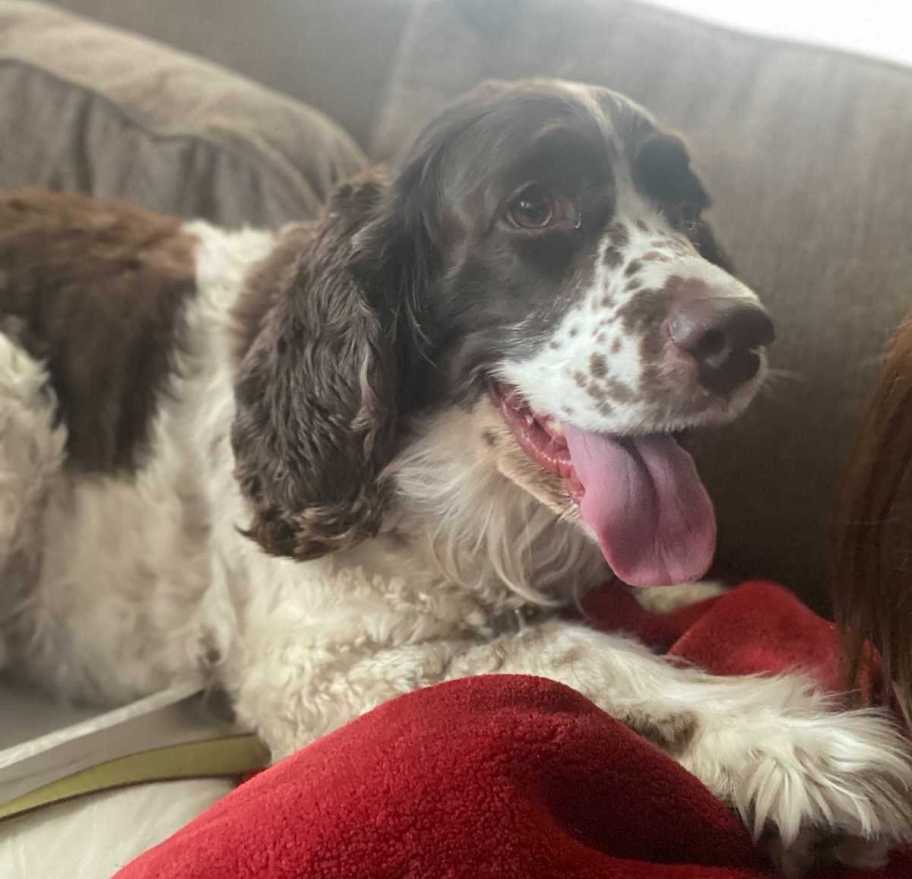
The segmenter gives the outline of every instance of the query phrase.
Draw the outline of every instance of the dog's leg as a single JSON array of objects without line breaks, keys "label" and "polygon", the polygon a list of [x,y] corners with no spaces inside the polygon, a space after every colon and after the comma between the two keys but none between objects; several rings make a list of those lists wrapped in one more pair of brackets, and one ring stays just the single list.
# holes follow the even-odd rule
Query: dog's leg
[{"label": "dog's leg", "polygon": [[7,650],[3,632],[17,610],[39,562],[41,539],[40,517],[43,504],[51,480],[62,465],[65,441],[65,429],[54,425],[54,402],[48,389],[47,376],[41,364],[30,356],[12,337],[2,330],[10,328],[5,325],[0,328],[0,667],[5,663]]},{"label": "dog's leg", "polygon": [[486,673],[535,674],[566,683],[663,748],[737,811],[788,875],[798,875],[825,846],[830,857],[852,865],[868,866],[883,859],[888,849],[912,837],[912,760],[907,745],[886,718],[872,711],[838,712],[800,676],[717,678],[693,668],[675,666],[629,640],[553,620],[483,644],[437,641],[376,651],[316,645],[302,629],[282,639],[264,632],[261,655],[246,654],[235,695],[240,716],[255,727],[279,756],[391,697],[439,681]]},{"label": "dog's leg", "polygon": [[[912,750],[887,718],[874,711],[840,711],[802,676],[719,678],[693,668],[675,666],[629,640],[559,623],[549,623],[502,645],[505,655],[497,671],[533,673],[556,679],[584,693],[596,703],[664,748],[722,799],[732,805],[787,876],[799,876],[816,861],[830,859],[861,868],[883,863],[890,848],[912,839]],[[463,670],[465,662],[457,659],[452,670]]]}]

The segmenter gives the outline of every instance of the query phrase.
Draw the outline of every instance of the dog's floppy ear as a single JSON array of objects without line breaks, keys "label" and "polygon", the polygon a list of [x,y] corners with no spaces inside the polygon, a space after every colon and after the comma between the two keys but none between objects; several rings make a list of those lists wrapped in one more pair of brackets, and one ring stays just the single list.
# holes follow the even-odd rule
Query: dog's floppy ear
[{"label": "dog's floppy ear", "polygon": [[244,348],[235,386],[236,412],[231,435],[238,481],[254,512],[247,534],[270,553],[305,560],[351,545],[378,532],[389,490],[381,473],[395,452],[403,402],[403,378],[414,342],[412,328],[415,278],[396,273],[395,266],[403,257],[391,235],[387,214],[388,185],[381,177],[371,176],[339,187],[317,226],[288,230],[271,256],[253,272],[249,282],[260,289],[239,312]]},{"label": "dog's floppy ear", "polygon": [[734,273],[732,262],[717,240],[709,223],[701,214],[711,206],[711,197],[691,164],[689,152],[683,139],[675,133],[659,131],[646,138],[637,149],[634,164],[634,173],[638,186],[651,198],[676,210],[683,210],[687,215],[682,218],[687,227],[688,236],[702,257],[730,273]]}]

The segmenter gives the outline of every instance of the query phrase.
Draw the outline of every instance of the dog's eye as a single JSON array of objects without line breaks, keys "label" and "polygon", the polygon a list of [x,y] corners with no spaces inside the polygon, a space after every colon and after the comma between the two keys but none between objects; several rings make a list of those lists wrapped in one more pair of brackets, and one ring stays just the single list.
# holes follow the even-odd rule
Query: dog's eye
[{"label": "dog's eye", "polygon": [[690,236],[697,233],[699,226],[698,220],[695,216],[691,218],[685,218],[682,222],[682,228],[686,235]]},{"label": "dog's eye", "polygon": [[508,208],[508,218],[516,227],[530,229],[544,229],[551,225],[556,215],[556,203],[553,195],[538,184],[532,184],[527,186],[512,199]]},{"label": "dog's eye", "polygon": [[699,228],[700,216],[700,209],[695,206],[687,204],[678,204],[674,209],[669,212],[669,218],[674,226],[688,236],[695,235]]},{"label": "dog's eye", "polygon": [[571,200],[564,197],[555,196],[552,192],[539,184],[533,183],[522,188],[509,202],[506,215],[510,224],[520,229],[543,230],[560,223],[564,224],[569,223],[575,227],[579,227],[579,218]]}]

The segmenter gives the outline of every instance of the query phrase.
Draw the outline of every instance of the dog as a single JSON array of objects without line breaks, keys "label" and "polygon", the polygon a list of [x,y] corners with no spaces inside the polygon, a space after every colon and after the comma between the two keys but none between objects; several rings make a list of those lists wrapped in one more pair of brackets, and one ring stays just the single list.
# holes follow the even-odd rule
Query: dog
[{"label": "dog", "polygon": [[704,215],[711,202],[683,143],[632,101],[607,90],[557,80],[482,84],[430,122],[389,178],[372,172],[337,188],[319,221],[273,231],[228,231],[75,196],[21,190],[0,201],[0,540],[6,661],[12,670],[70,699],[119,703],[183,681],[225,689],[237,714],[280,757],[392,697],[435,682],[484,673],[536,674],[566,683],[672,755],[738,812],[788,875],[799,875],[820,853],[851,866],[873,866],[912,835],[912,762],[901,734],[877,711],[839,711],[801,675],[724,679],[665,661],[623,635],[596,632],[557,613],[611,574],[636,587],[697,581],[711,564],[716,532],[712,505],[680,438],[690,430],[727,423],[743,411],[762,384],[774,326],[754,293],[735,276]]}]

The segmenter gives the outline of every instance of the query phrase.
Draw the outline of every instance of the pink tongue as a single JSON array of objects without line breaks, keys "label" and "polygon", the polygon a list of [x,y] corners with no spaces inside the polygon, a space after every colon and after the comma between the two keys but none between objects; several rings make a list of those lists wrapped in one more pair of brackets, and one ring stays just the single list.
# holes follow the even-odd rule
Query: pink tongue
[{"label": "pink tongue", "polygon": [[563,425],[574,470],[585,491],[581,504],[581,516],[598,537],[605,558],[617,576],[628,584],[639,586],[662,585],[698,579],[705,574],[711,563],[715,551],[716,525],[712,503],[698,475],[692,458],[672,437],[659,435],[620,439]]}]

